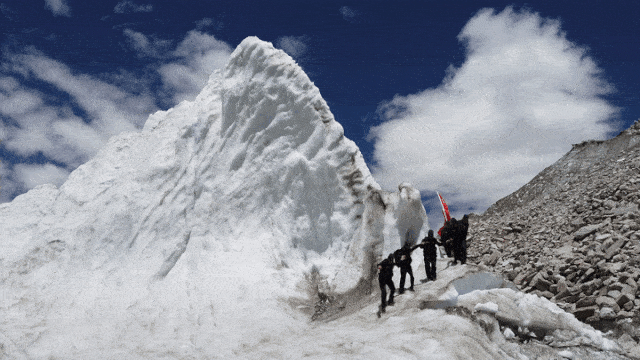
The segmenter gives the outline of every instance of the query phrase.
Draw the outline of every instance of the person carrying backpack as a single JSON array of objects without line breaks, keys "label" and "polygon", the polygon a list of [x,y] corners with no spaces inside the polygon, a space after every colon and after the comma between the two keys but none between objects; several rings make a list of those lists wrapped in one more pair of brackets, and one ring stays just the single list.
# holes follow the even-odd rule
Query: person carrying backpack
[{"label": "person carrying backpack", "polygon": [[401,268],[401,274],[399,290],[399,294],[404,294],[404,286],[407,272],[410,276],[410,286],[409,290],[414,292],[414,278],[411,266],[412,259],[411,258],[411,253],[413,249],[409,244],[409,242],[405,242],[404,246],[400,249],[396,250],[395,255],[396,264]]}]

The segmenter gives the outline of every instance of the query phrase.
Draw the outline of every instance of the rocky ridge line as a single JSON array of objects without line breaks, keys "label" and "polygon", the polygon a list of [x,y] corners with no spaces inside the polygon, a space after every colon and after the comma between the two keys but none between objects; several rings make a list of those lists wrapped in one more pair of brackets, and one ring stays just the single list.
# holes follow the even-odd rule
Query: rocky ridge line
[{"label": "rocky ridge line", "polygon": [[471,216],[468,241],[470,262],[484,264],[503,274],[523,291],[545,297],[583,321],[601,330],[614,328],[623,330],[624,343],[631,349],[638,349],[640,302],[638,287],[640,279],[640,144],[640,120],[611,140],[589,141],[576,145],[562,158],[539,174],[527,184],[512,194],[498,201],[483,214]]}]

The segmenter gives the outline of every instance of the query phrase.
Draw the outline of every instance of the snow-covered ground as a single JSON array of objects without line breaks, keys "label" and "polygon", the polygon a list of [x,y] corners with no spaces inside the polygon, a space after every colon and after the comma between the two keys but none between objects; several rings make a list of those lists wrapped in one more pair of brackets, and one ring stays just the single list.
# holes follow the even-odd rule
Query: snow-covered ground
[{"label": "snow-covered ground", "polygon": [[[608,351],[616,346],[545,300],[535,299],[508,289],[471,292],[478,287],[495,286],[495,279],[470,266],[441,269],[440,279],[398,298],[398,304],[380,319],[375,316],[379,300],[375,264],[406,241],[422,239],[429,227],[419,192],[409,184],[400,184],[397,192],[383,192],[372,177],[356,145],[346,138],[316,87],[288,55],[255,38],[248,38],[234,51],[225,70],[213,74],[197,100],[151,115],[141,133],[128,133],[112,138],[96,157],[73,172],[59,189],[51,185],[41,186],[0,207],[0,354],[7,358],[46,359],[125,359],[336,358],[521,358],[518,345],[504,340],[502,328],[477,325],[497,317],[503,322],[548,333],[562,328],[574,342]],[[310,321],[320,293],[334,299],[318,321]],[[446,304],[468,309],[460,315],[440,308]],[[414,262],[415,274],[424,274],[420,262]]]}]

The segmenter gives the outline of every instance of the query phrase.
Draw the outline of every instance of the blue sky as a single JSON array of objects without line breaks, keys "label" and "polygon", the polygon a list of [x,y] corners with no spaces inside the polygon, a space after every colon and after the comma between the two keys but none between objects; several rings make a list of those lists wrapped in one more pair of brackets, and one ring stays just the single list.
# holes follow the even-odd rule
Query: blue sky
[{"label": "blue sky", "polygon": [[112,134],[141,129],[148,114],[195,97],[212,70],[223,66],[229,53],[247,36],[257,36],[288,52],[315,82],[348,137],[358,144],[379,183],[391,191],[402,181],[410,182],[420,189],[435,227],[440,220],[433,193],[441,191],[456,214],[483,210],[497,199],[514,191],[569,150],[574,143],[593,138],[608,139],[640,118],[640,39],[640,4],[634,1],[546,1],[526,2],[490,1],[241,1],[149,1],[0,0],[1,54],[0,63],[0,182],[0,201],[5,202],[42,183],[62,184],[70,172],[93,156]]}]

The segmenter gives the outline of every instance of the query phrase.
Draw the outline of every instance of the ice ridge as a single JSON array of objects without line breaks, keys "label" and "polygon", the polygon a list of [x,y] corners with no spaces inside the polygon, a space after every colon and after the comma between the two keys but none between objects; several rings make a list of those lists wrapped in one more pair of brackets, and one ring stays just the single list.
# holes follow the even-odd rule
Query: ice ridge
[{"label": "ice ridge", "polygon": [[[150,116],[141,132],[115,135],[93,159],[76,169],[59,189],[52,185],[40,186],[0,207],[0,250],[3,290],[9,299],[4,310],[29,315],[14,321],[25,324],[47,323],[30,346],[34,353],[44,354],[52,343],[64,341],[72,345],[49,356],[78,357],[81,349],[91,348],[90,357],[99,358],[116,347],[126,353],[141,346],[158,351],[188,341],[201,347],[201,353],[222,356],[218,349],[232,350],[250,330],[259,334],[273,327],[261,326],[263,322],[291,323],[291,313],[283,309],[283,299],[307,297],[310,286],[307,275],[316,268],[322,276],[324,290],[340,294],[373,277],[375,262],[407,240],[414,241],[427,231],[427,218],[417,190],[405,183],[394,193],[382,191],[371,175],[357,146],[344,136],[343,128],[334,118],[316,86],[290,56],[253,36],[238,45],[225,68],[214,73],[196,99]],[[4,328],[0,332],[25,346],[24,327]]]}]

